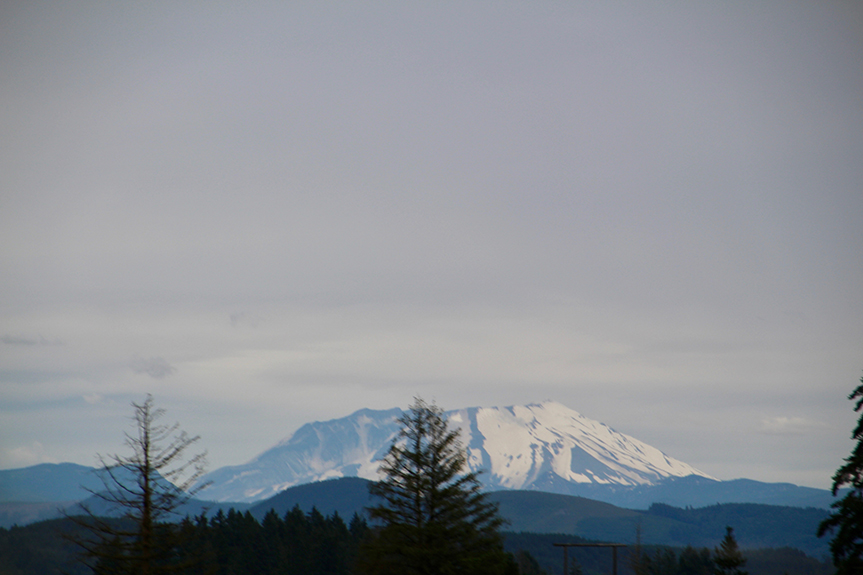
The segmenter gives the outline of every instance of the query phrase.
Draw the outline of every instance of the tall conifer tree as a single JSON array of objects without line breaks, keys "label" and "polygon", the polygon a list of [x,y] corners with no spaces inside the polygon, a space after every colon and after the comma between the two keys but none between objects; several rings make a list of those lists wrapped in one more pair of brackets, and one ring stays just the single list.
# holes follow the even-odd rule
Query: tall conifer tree
[{"label": "tall conifer tree", "polygon": [[[863,573],[863,414],[861,414],[851,438],[857,442],[850,455],[845,460],[845,464],[837,470],[833,477],[832,493],[835,498],[840,489],[847,485],[851,488],[844,497],[832,504],[833,514],[820,524],[818,531],[819,538],[829,532],[834,533],[830,546],[834,564],[837,569],[837,575],[847,575]],[[863,377],[860,384],[847,398],[852,401],[857,400],[854,411],[859,413],[863,407]]]},{"label": "tall conifer tree", "polygon": [[743,555],[734,536],[732,527],[728,526],[726,529],[726,534],[719,547],[715,548],[713,561],[714,563],[714,573],[717,575],[748,575],[748,572],[742,569],[747,560]]},{"label": "tall conifer tree", "polygon": [[403,427],[380,468],[385,477],[370,488],[372,495],[382,501],[370,509],[370,514],[380,527],[375,538],[366,545],[362,566],[370,572],[401,575],[500,574],[516,568],[514,561],[503,550],[499,528],[503,523],[496,506],[486,500],[476,474],[466,470],[466,456],[456,431],[448,429],[441,408],[417,398],[409,411],[399,420]]}]

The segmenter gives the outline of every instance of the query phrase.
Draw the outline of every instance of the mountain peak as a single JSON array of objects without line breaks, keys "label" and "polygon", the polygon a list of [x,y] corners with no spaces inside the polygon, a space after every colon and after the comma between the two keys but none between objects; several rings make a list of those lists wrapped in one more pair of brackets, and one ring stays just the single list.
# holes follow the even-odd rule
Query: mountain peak
[{"label": "mountain peak", "polygon": [[471,425],[466,425],[467,418],[458,411],[449,421],[460,428],[472,468],[484,467],[491,475],[485,481],[489,488],[517,489],[536,488],[551,482],[614,484],[629,486],[651,484],[666,477],[706,474],[636,439],[616,431],[604,424],[588,418],[560,403],[548,401],[538,404],[497,408],[480,408],[472,414]]},{"label": "mountain peak", "polygon": [[[628,486],[651,485],[665,478],[693,475],[709,476],[645,443],[614,430],[556,401],[547,400],[520,406],[467,408],[445,412],[449,425],[459,430],[471,471],[485,471],[480,477],[487,489],[532,489],[569,493],[579,485],[596,484]],[[202,479],[214,482],[201,494],[206,498],[218,501],[254,501],[269,497],[290,486],[338,477],[355,476],[377,481],[380,462],[400,429],[401,408],[386,410],[361,409],[346,417],[323,422],[309,423],[244,465],[217,469]]]}]

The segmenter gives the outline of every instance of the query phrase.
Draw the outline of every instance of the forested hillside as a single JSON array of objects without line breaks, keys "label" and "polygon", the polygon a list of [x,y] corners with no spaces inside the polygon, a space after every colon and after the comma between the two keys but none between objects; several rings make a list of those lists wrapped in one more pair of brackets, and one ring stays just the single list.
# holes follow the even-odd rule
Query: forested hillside
[{"label": "forested hillside", "polygon": [[[645,511],[621,508],[613,505],[580,497],[534,491],[499,491],[489,493],[490,500],[498,504],[502,515],[509,523],[507,529],[513,532],[546,533],[561,533],[590,539],[634,543],[636,529],[640,527],[643,543],[676,547],[713,547],[719,544],[727,526],[733,526],[740,545],[746,548],[769,548],[794,547],[817,559],[828,554],[828,540],[816,538],[817,525],[829,514],[822,509],[753,504],[723,504],[697,508],[682,508],[657,503]],[[342,478],[290,488],[251,509],[252,514],[260,520],[271,509],[282,515],[298,505],[305,513],[316,507],[324,514],[339,513],[343,517],[350,517],[370,504],[367,481],[359,478]]]},{"label": "forested hillside", "polygon": [[[211,518],[189,519],[180,524],[181,559],[192,562],[187,572],[194,575],[309,574],[326,573],[332,575],[351,574],[358,547],[368,528],[363,520],[357,516],[346,521],[337,514],[323,515],[315,509],[307,513],[296,507],[284,514],[268,513],[260,521],[247,512],[219,512]],[[76,561],[76,547],[62,536],[74,532],[78,528],[66,519],[54,520],[8,529],[0,528],[0,575],[86,575],[92,572]],[[505,549],[513,554],[524,575],[540,575],[533,567],[538,567],[553,575],[561,574],[562,552],[554,543],[586,542],[586,539],[564,534],[542,534],[505,532]],[[749,575],[827,575],[833,572],[832,567],[795,549],[744,549]],[[686,575],[691,572],[681,567],[694,554],[703,553],[705,549],[645,545],[641,551],[653,560],[656,568],[650,575]],[[611,552],[607,549],[572,549],[570,557],[580,565],[586,575],[611,572]],[[621,575],[629,573],[629,555],[633,547],[620,549],[619,562]]]}]

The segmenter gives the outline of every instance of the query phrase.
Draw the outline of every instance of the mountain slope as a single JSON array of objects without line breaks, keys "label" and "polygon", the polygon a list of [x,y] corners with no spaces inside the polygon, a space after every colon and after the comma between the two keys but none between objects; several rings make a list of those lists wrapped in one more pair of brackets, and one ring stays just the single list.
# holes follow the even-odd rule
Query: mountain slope
[{"label": "mountain slope", "polygon": [[666,455],[659,450],[555,402],[500,408],[471,408],[448,413],[448,422],[454,428],[459,428],[469,456],[469,464],[473,470],[485,469],[490,472],[486,481],[487,487],[502,489],[534,489],[554,492],[560,490],[553,487],[561,481],[578,484],[650,485],[663,478],[693,475],[709,476],[698,470]]},{"label": "mountain slope", "polygon": [[[487,498],[499,506],[500,515],[509,522],[503,530],[518,533],[553,533],[576,536],[594,540],[634,543],[637,528],[641,529],[642,542],[647,545],[714,547],[720,543],[727,525],[733,526],[739,543],[744,548],[769,547],[793,547],[804,551],[814,558],[827,554],[829,541],[815,537],[817,526],[829,513],[823,509],[751,504],[726,504],[687,509],[658,504],[647,510],[633,510],[581,497],[535,491],[507,490],[489,493]],[[337,511],[345,521],[375,502],[368,493],[368,481],[358,478],[341,478],[292,487],[267,500],[255,504],[249,511],[260,520],[271,508],[281,516],[296,506],[308,514],[314,506],[326,516]]]},{"label": "mountain slope", "polygon": [[[701,507],[725,503],[753,503],[783,506],[808,507],[828,509],[835,500],[830,490],[804,487],[786,483],[768,483],[747,479],[738,479],[722,481],[700,476],[692,475],[684,477],[671,477],[663,479],[652,485],[642,485],[621,489],[612,486],[592,485],[580,485],[570,491],[571,494],[607,502],[623,507],[635,509],[646,509],[655,503],[663,503],[680,507]],[[843,496],[846,490],[840,490],[839,497]]]},{"label": "mountain slope", "polygon": [[252,502],[268,498],[290,486],[340,477],[363,477],[369,479],[377,479],[377,461],[385,455],[391,441],[400,428],[397,420],[403,412],[397,408],[384,411],[363,409],[341,419],[305,424],[293,434],[245,464],[220,468],[202,477],[201,482],[211,481],[212,485],[200,492],[201,498],[217,501],[237,501]]},{"label": "mountain slope", "polygon": [[[763,483],[745,479],[719,482],[649,446],[554,402],[547,403],[501,408],[471,408],[447,412],[450,425],[460,430],[472,470],[484,470],[480,477],[488,491],[518,489],[574,495],[633,509],[645,509],[657,502],[678,506],[702,506],[723,503],[755,503],[826,508],[834,501],[830,491],[785,484]],[[377,480],[378,460],[383,457],[400,427],[396,419],[403,413],[398,409],[379,411],[364,409],[344,418],[304,425],[295,433],[243,465],[219,468],[206,476],[215,483],[198,495],[210,501],[256,503],[292,486],[306,484],[330,478],[355,477]],[[94,469],[74,464],[44,464],[22,469],[0,470],[0,524],[24,523],[49,516],[58,508],[91,495],[89,490],[99,490],[102,486]]]},{"label": "mountain slope", "polygon": [[[654,484],[665,478],[694,475],[709,477],[697,469],[670,457],[655,448],[588,418],[558,403],[545,402],[523,406],[460,409],[446,413],[450,427],[459,429],[468,454],[468,466],[475,471],[487,471],[480,477],[488,489],[528,489],[570,494],[579,485],[614,485],[625,487]],[[400,428],[397,420],[403,412],[399,409],[380,411],[364,409],[344,418],[304,425],[298,431],[244,465],[220,468],[201,479],[213,483],[200,495],[215,501],[255,501],[267,498],[290,486],[339,477],[360,477],[376,481],[379,464]]]},{"label": "mountain slope", "polygon": [[270,510],[274,510],[279,516],[283,516],[297,506],[305,513],[309,513],[314,508],[324,515],[339,514],[345,522],[349,522],[354,513],[364,516],[366,508],[373,504],[369,491],[370,480],[354,477],[346,477],[299,485],[289,488],[270,498],[253,504],[249,510],[256,519],[261,520]]},{"label": "mountain slope", "polygon": [[46,463],[24,468],[5,470],[0,471],[0,502],[57,502],[81,500],[91,495],[92,491],[97,490],[103,485],[101,480],[93,468],[71,463],[50,464]]}]

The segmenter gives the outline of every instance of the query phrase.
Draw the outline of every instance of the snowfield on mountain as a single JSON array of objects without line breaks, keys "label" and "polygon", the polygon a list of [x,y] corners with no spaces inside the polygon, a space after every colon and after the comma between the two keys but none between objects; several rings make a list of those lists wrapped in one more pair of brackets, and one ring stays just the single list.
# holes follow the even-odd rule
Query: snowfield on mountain
[{"label": "snowfield on mountain", "polygon": [[[484,471],[479,477],[488,490],[522,489],[569,493],[574,486],[587,484],[631,486],[652,485],[666,478],[695,475],[710,478],[706,474],[632,437],[618,432],[559,403],[549,401],[525,406],[467,408],[446,412],[450,428],[459,429],[471,471]],[[291,486],[333,478],[355,476],[377,481],[379,464],[400,429],[397,419],[402,415],[402,409],[360,410],[344,418],[306,424],[291,435],[245,464],[219,468],[200,480],[213,482],[199,495],[207,500],[252,502],[270,497]]]}]

